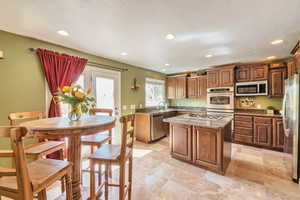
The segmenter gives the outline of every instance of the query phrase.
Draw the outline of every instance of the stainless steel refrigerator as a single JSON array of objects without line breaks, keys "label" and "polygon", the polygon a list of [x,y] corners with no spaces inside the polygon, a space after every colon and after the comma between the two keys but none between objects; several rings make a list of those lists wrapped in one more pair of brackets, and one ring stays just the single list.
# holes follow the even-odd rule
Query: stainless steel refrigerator
[{"label": "stainless steel refrigerator", "polygon": [[285,92],[283,104],[283,120],[284,130],[287,140],[286,139],[285,150],[288,153],[292,153],[293,160],[292,173],[292,177],[295,182],[299,183],[300,171],[300,164],[299,151],[300,153],[299,144],[300,144],[299,139],[299,113],[299,91],[300,93],[299,84],[299,74],[295,74],[295,75],[291,77],[285,81]]}]

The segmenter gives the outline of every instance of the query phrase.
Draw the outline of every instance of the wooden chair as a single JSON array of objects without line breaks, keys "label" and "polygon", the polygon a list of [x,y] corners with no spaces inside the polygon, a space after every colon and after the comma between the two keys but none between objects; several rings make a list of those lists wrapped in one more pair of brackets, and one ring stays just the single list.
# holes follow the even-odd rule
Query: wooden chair
[{"label": "wooden chair", "polygon": [[[27,164],[26,159],[24,146],[22,141],[25,136],[27,132],[26,128],[22,127],[5,127],[1,126],[0,129],[0,137],[10,137],[11,139],[12,152],[7,152],[6,158],[11,156],[17,169],[0,168],[0,199],[2,195],[3,196],[14,199],[21,200],[33,200],[33,195],[37,194],[39,200],[47,200],[46,192],[46,188],[53,184],[56,181],[64,178],[66,186],[66,192],[67,200],[72,200],[72,185],[71,180],[72,166],[69,162],[60,160],[46,159],[40,159]],[[2,151],[2,155],[4,154]]]},{"label": "wooden chair", "polygon": [[[61,141],[48,141],[47,139],[43,138],[39,138],[39,142],[34,144],[27,147],[25,147],[25,150],[26,156],[31,158],[34,160],[40,159],[46,156],[55,152],[58,152],[59,158],[59,160],[64,160],[64,155],[65,143]],[[17,120],[29,120],[42,119],[44,115],[44,112],[23,112],[19,113],[13,113],[9,114],[8,118],[10,121],[10,125],[12,126],[16,126],[17,124]],[[63,193],[65,191],[64,182],[62,179],[61,189]],[[28,135],[27,138],[29,138]]]},{"label": "wooden chair", "polygon": [[[90,199],[94,200],[103,193],[100,192],[104,186],[105,193],[105,200],[108,200],[108,186],[119,187],[119,200],[124,200],[128,194],[128,200],[131,200],[132,180],[132,154],[134,138],[134,122],[135,116],[132,114],[119,118],[122,125],[121,145],[104,144],[93,154],[89,156],[91,172],[90,173]],[[95,175],[94,171],[97,164],[105,164],[105,182],[95,188]],[[109,167],[112,165],[119,165],[119,184],[115,184],[109,183]],[[129,163],[129,170],[128,185],[125,184],[125,169],[127,160]]]},{"label": "wooden chair", "polygon": [[[81,137],[81,145],[85,145],[90,146],[90,149],[92,155],[94,152],[95,147],[98,148],[102,145],[102,144],[107,143],[111,144],[112,140],[112,130],[109,130],[108,134],[106,133],[98,133],[94,135],[90,135],[84,136]],[[91,108],[91,113],[95,115],[98,113],[109,114],[107,115],[112,116],[113,112],[113,110],[111,109],[97,108],[93,108],[92,110]],[[90,172],[90,170],[88,169],[83,169],[83,167],[82,166],[81,181],[82,179],[82,173],[85,172]],[[101,171],[101,167],[99,165],[98,176],[100,178],[102,173]],[[100,179],[99,184],[101,181]],[[83,160],[85,159],[84,157]]]}]

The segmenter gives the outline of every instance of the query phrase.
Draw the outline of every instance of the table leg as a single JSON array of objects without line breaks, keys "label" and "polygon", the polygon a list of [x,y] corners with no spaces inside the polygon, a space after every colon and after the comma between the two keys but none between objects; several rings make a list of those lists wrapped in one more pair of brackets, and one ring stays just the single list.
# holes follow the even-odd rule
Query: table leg
[{"label": "table leg", "polygon": [[79,200],[83,199],[81,197],[80,178],[81,168],[80,169],[81,163],[80,165],[81,159],[81,149],[80,145],[81,139],[80,141],[80,136],[73,136],[68,138],[68,159],[72,164],[73,162],[72,177],[72,184],[73,200]]}]

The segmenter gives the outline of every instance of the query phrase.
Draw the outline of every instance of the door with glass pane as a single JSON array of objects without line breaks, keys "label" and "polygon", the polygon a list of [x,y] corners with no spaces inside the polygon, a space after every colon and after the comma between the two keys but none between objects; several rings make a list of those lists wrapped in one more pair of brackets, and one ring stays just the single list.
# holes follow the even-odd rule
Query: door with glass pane
[{"label": "door with glass pane", "polygon": [[111,109],[113,110],[113,114],[116,118],[117,122],[116,127],[113,131],[113,141],[118,141],[119,138],[117,133],[118,133],[119,127],[119,122],[118,124],[120,113],[120,81],[121,77],[120,72],[110,71],[112,70],[95,69],[90,72],[91,76],[91,82],[95,97],[96,101],[96,108],[104,108]]}]

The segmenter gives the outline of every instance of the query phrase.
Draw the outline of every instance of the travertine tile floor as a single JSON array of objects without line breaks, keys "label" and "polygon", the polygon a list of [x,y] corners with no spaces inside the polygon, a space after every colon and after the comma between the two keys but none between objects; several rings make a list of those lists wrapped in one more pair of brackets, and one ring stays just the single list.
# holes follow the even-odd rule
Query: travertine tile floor
[{"label": "travertine tile floor", "polygon": [[[133,200],[300,200],[300,186],[290,181],[291,163],[291,157],[284,153],[277,152],[241,145],[233,144],[232,160],[225,176],[222,176],[214,173],[185,163],[171,158],[169,154],[168,140],[166,138],[158,142],[151,144],[144,144],[136,141],[134,155],[133,182]],[[59,194],[60,190],[59,183],[48,191],[48,200],[60,200],[65,198]],[[85,174],[85,178],[83,186],[84,196],[86,200],[88,192],[88,174]],[[110,199],[117,199],[117,188],[113,191],[110,191]],[[114,170],[115,179],[118,170]]]}]

